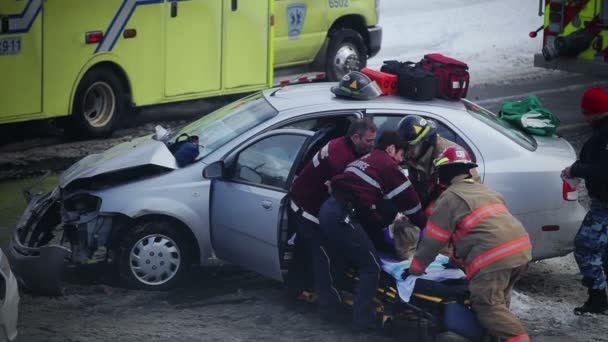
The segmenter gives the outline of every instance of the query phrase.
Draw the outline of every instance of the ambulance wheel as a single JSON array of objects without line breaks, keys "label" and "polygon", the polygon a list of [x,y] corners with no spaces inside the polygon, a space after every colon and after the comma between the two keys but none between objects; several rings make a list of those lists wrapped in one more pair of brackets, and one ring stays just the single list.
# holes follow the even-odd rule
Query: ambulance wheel
[{"label": "ambulance wheel", "polygon": [[128,288],[146,290],[168,290],[177,286],[188,272],[191,266],[194,250],[182,228],[178,223],[171,220],[155,219],[149,219],[138,222],[124,234],[118,244],[114,261],[122,284]]},{"label": "ambulance wheel", "polygon": [[437,335],[435,341],[438,342],[471,342],[470,340],[458,334],[453,332],[447,331],[448,332],[444,332]]},{"label": "ambulance wheel", "polygon": [[349,72],[359,70],[366,66],[367,60],[366,47],[362,36],[354,30],[348,29],[341,29],[331,34],[327,51],[326,70],[326,75],[329,81],[338,81]]},{"label": "ambulance wheel", "polygon": [[66,133],[69,137],[78,139],[97,138],[104,138],[110,136],[112,132],[118,123],[121,116],[126,112],[128,107],[127,92],[123,83],[113,70],[103,67],[99,67],[91,70],[85,74],[78,87],[75,96],[73,107],[73,112],[65,127]]}]

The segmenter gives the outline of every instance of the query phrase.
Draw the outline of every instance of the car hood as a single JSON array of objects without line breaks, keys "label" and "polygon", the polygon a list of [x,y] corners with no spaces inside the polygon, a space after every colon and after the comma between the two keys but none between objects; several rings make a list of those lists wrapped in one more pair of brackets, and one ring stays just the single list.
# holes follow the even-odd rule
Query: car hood
[{"label": "car hood", "polygon": [[123,170],[138,168],[144,168],[148,166],[170,170],[178,169],[177,163],[174,157],[165,144],[162,142],[154,140],[150,136],[146,136],[117,145],[99,154],[92,154],[78,161],[62,174],[59,181],[59,187],[64,188],[76,179],[90,178]]}]

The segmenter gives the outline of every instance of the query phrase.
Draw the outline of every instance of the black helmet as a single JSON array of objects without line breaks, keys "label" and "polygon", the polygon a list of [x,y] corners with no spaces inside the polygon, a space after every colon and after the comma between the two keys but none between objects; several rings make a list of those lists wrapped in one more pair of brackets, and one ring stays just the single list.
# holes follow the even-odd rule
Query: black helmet
[{"label": "black helmet", "polygon": [[356,99],[361,100],[368,100],[373,99],[381,95],[382,91],[375,81],[373,81],[366,75],[357,71],[351,71],[342,78],[338,85],[331,88],[332,93],[339,97]]},{"label": "black helmet", "polygon": [[430,121],[422,117],[415,115],[409,115],[400,121],[398,129],[403,139],[410,145],[416,145],[422,142],[431,142],[437,135],[437,130],[435,125]]}]

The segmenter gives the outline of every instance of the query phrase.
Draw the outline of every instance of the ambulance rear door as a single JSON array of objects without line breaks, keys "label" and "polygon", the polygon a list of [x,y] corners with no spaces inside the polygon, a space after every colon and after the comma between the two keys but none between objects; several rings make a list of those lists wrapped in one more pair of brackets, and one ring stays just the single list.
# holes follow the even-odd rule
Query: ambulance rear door
[{"label": "ambulance rear door", "polygon": [[166,24],[166,42],[165,95],[169,97],[178,95],[219,90],[221,86],[222,40],[221,30],[222,26],[222,0],[169,0],[166,4],[165,20]]},{"label": "ambulance rear door", "polygon": [[223,77],[223,88],[228,89],[250,86],[257,86],[271,83],[271,74],[270,70],[271,62],[270,46],[272,37],[270,27],[271,6],[272,2],[268,0],[224,0],[223,45],[223,63],[222,67]]},{"label": "ambulance rear door", "polygon": [[42,14],[43,0],[0,0],[0,123],[16,121],[23,121],[23,117],[42,112]]}]

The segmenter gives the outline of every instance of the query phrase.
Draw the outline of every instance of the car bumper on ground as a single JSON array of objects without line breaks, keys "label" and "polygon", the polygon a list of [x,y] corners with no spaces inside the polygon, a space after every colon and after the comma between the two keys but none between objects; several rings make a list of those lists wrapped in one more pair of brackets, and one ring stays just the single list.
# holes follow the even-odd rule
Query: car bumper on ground
[{"label": "car bumper on ground", "polygon": [[[7,270],[2,269],[2,276],[5,283],[5,291],[3,300],[0,303],[0,336],[3,336],[6,341],[15,341],[17,336],[18,312],[19,302],[20,300],[17,281],[7,264]],[[7,257],[3,254],[0,256],[4,259]]]},{"label": "car bumper on ground", "polygon": [[380,50],[382,42],[382,27],[378,26],[374,26],[372,27],[368,27],[368,32],[369,40],[367,48],[369,57],[370,58],[376,55]]},{"label": "car bumper on ground", "polygon": [[59,294],[61,289],[60,282],[64,267],[66,258],[70,255],[71,251],[66,247],[55,245],[48,245],[40,247],[27,247],[22,239],[25,239],[23,232],[27,226],[36,224],[38,219],[44,215],[44,210],[48,209],[47,201],[54,201],[47,196],[35,196],[29,203],[14,231],[13,236],[9,244],[7,255],[12,267],[14,273],[21,284],[32,291],[48,294]]}]

